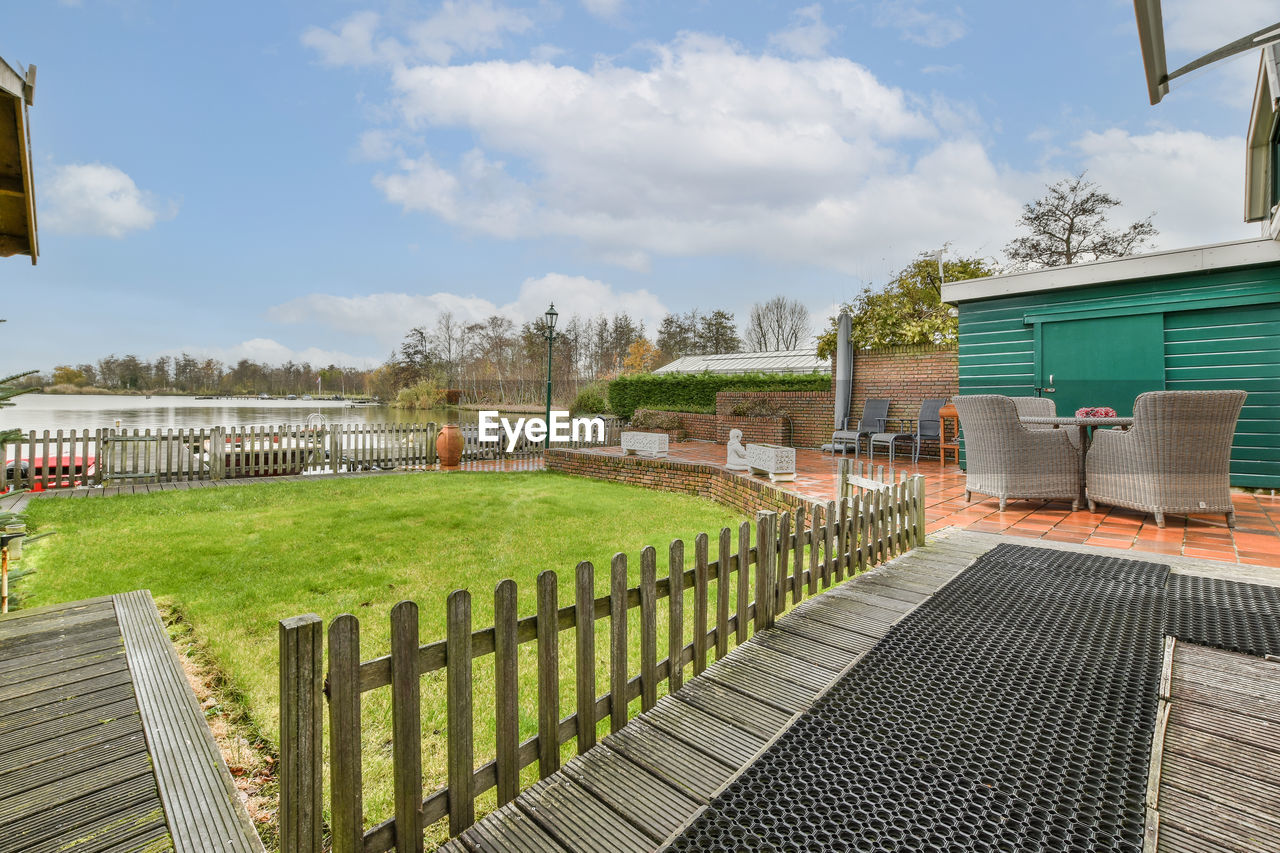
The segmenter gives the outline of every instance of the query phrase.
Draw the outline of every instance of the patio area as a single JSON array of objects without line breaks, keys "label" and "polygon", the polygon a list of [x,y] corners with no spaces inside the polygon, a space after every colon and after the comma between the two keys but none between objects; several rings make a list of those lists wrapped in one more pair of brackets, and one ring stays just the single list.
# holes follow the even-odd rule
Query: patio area
[{"label": "patio area", "polygon": [[[923,460],[915,467],[908,460],[897,459],[894,470],[926,476],[926,519],[929,532],[951,527],[986,533],[997,533],[1070,544],[1080,544],[1280,568],[1280,497],[1232,491],[1238,526],[1228,529],[1222,516],[1168,516],[1165,529],[1158,528],[1152,515],[1126,509],[1100,506],[1093,514],[1085,508],[1072,513],[1069,502],[1010,499],[1005,512],[999,512],[997,499],[976,496],[971,504],[964,501],[965,473],[955,465],[940,466],[936,460]],[[774,486],[812,500],[833,501],[837,493],[837,469],[841,456],[814,450],[796,449],[796,480]],[[709,464],[723,468],[725,447],[711,442],[671,443],[667,461]],[[573,452],[619,456],[620,447],[583,449]],[[874,462],[888,465],[882,454]],[[750,480],[769,482],[756,476]]]}]

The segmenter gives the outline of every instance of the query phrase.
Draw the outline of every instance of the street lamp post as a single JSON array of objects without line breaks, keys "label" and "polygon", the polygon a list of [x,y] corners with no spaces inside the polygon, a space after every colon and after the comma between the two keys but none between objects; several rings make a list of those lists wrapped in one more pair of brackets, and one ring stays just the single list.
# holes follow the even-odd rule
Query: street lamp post
[{"label": "street lamp post", "polygon": [[545,422],[547,429],[547,433],[544,439],[544,449],[549,449],[551,414],[552,386],[552,347],[555,335],[554,330],[558,315],[553,302],[545,313],[545,335],[548,345],[547,372],[546,399],[546,417]]}]

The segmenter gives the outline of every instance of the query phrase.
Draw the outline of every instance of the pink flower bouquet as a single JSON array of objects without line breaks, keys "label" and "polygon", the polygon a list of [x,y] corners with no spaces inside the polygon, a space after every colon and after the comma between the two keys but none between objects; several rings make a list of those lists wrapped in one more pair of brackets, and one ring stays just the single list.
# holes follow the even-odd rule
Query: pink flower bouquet
[{"label": "pink flower bouquet", "polygon": [[1078,409],[1075,413],[1075,417],[1080,418],[1114,418],[1118,416],[1116,410],[1109,407],[1086,407]]}]

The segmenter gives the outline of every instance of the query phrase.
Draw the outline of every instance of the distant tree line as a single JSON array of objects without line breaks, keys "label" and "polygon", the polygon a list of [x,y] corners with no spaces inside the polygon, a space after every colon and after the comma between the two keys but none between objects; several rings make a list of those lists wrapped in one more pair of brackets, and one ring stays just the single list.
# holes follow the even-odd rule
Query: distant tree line
[{"label": "distant tree line", "polygon": [[323,367],[290,361],[280,365],[272,365],[243,358],[234,365],[227,365],[215,359],[199,358],[184,353],[177,357],[161,356],[151,360],[141,359],[134,355],[110,355],[92,363],[58,365],[49,373],[36,373],[21,380],[25,386],[71,386],[79,388],[155,393],[202,394],[316,394],[319,389],[325,394],[365,395],[370,393],[373,371],[334,365]]},{"label": "distant tree line", "polygon": [[[446,311],[431,325],[412,328],[386,363],[375,371],[370,384],[381,397],[394,397],[397,390],[428,382],[461,390],[464,402],[536,403],[544,398],[547,367],[546,319],[542,317],[518,325],[499,314],[480,322],[467,323]],[[740,337],[733,313],[720,309],[704,313],[696,309],[664,316],[650,339],[643,322],[622,311],[606,316],[562,318],[556,327],[552,359],[553,393],[557,400],[571,400],[585,385],[623,375],[646,373],[683,356],[739,352],[745,348],[776,349],[777,337]],[[790,320],[765,325],[770,329],[782,327],[790,330],[792,347],[803,347],[809,342],[808,312],[798,303],[780,298],[753,307],[751,316],[783,306]]]}]

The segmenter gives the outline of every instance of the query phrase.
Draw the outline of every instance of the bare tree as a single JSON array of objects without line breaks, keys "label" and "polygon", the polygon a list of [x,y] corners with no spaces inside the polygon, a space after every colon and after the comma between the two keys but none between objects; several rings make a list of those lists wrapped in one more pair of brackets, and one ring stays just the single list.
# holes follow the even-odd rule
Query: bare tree
[{"label": "bare tree", "polygon": [[747,348],[752,351],[771,351],[796,349],[810,334],[811,324],[808,310],[801,302],[779,295],[764,303],[758,303],[752,306],[744,338]]},{"label": "bare tree", "polygon": [[1084,171],[1075,177],[1063,179],[1049,186],[1045,196],[1024,206],[1019,225],[1030,232],[1011,241],[1004,249],[1012,268],[1018,270],[1055,266],[1125,256],[1145,248],[1158,232],[1152,223],[1154,213],[1120,231],[1111,227],[1107,219],[1107,210],[1122,205],[1120,201],[1086,180]]}]

